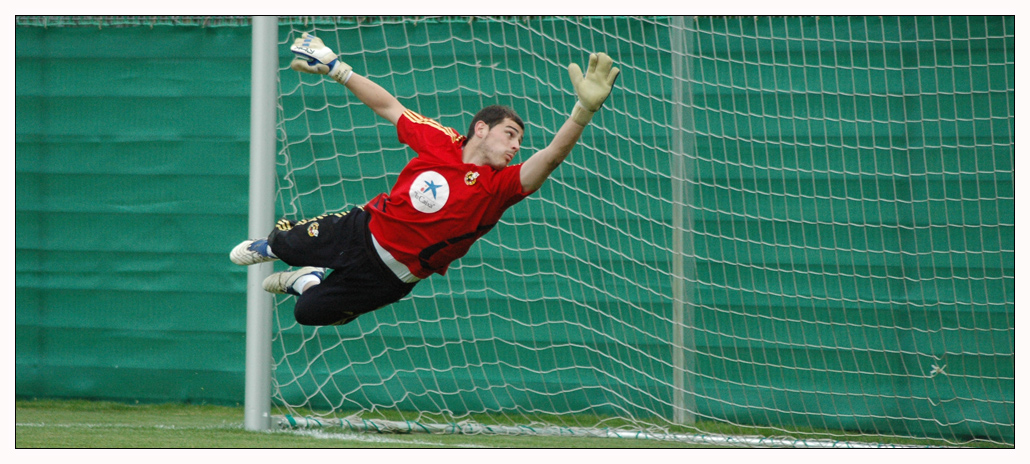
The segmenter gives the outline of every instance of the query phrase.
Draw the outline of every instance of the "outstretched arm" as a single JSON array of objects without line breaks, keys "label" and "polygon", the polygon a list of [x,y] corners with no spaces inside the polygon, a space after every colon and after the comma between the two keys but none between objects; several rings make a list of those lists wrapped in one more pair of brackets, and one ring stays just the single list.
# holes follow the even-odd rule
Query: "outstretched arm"
[{"label": "outstretched arm", "polygon": [[395,125],[396,125],[400,117],[406,109],[395,97],[379,85],[365,77],[352,72],[351,77],[345,85],[354,95],[377,114]]},{"label": "outstretched arm", "polygon": [[315,74],[327,74],[341,84],[345,85],[355,96],[378,115],[396,125],[400,117],[406,109],[394,96],[374,82],[354,72],[350,65],[338,59],[337,55],[318,38],[306,33],[296,40],[290,50],[297,56],[291,63],[291,68],[297,71]]},{"label": "outstretched arm", "polygon": [[558,131],[548,146],[533,155],[523,163],[520,173],[520,178],[524,192],[532,192],[540,188],[553,171],[563,162],[578,141],[586,126],[580,125],[570,117]]},{"label": "outstretched arm", "polygon": [[569,118],[558,131],[548,146],[533,155],[523,163],[520,174],[520,178],[524,191],[528,192],[537,190],[557,167],[563,162],[577,142],[595,112],[599,110],[610,94],[615,80],[619,73],[619,69],[613,67],[613,60],[604,53],[597,53],[590,56],[588,68],[585,75],[577,64],[570,64],[568,69],[578,100]]}]

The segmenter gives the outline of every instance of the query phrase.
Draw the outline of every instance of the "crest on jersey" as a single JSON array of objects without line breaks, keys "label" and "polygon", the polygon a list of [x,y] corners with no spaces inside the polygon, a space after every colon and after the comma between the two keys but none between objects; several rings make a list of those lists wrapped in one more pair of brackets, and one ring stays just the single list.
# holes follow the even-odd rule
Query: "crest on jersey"
[{"label": "crest on jersey", "polygon": [[464,181],[466,185],[471,186],[475,185],[476,181],[480,174],[474,171],[470,171],[464,176]]},{"label": "crest on jersey", "polygon": [[434,213],[440,210],[446,203],[449,196],[449,187],[447,182],[442,175],[434,171],[427,171],[418,175],[409,187],[409,193],[412,204],[416,210],[425,213]]},{"label": "crest on jersey", "polygon": [[313,222],[315,223],[312,223],[308,226],[307,231],[308,235],[312,237],[318,237],[319,233],[319,226],[318,222]]}]

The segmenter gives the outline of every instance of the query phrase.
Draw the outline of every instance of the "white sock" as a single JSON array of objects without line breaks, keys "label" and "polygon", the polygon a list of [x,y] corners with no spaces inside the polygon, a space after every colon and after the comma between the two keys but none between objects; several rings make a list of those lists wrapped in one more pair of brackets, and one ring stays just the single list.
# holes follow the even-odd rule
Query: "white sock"
[{"label": "white sock", "polygon": [[292,286],[298,294],[302,294],[305,288],[309,283],[313,282],[317,284],[321,282],[320,278],[314,275],[310,274],[299,277]]}]

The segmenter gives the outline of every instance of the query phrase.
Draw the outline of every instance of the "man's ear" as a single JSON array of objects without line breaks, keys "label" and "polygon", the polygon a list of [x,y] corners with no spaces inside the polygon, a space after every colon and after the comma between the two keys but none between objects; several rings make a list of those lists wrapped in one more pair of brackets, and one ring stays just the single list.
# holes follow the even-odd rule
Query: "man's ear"
[{"label": "man's ear", "polygon": [[474,130],[475,135],[481,138],[485,138],[489,132],[490,128],[488,124],[481,120],[476,122]]}]

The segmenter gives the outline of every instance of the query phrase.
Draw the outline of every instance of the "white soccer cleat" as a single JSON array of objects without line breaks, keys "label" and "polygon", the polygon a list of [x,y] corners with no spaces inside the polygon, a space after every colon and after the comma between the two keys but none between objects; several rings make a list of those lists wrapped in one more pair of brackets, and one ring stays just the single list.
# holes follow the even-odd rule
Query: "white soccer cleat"
[{"label": "white soccer cleat", "polygon": [[264,290],[270,293],[283,294],[300,295],[293,287],[297,280],[306,275],[312,275],[316,277],[321,281],[324,277],[326,269],[315,267],[304,267],[294,271],[285,271],[272,274],[265,279],[262,285]]},{"label": "white soccer cleat", "polygon": [[230,260],[235,264],[244,266],[277,260],[278,258],[269,254],[267,239],[250,239],[242,242],[235,247],[230,253]]}]

